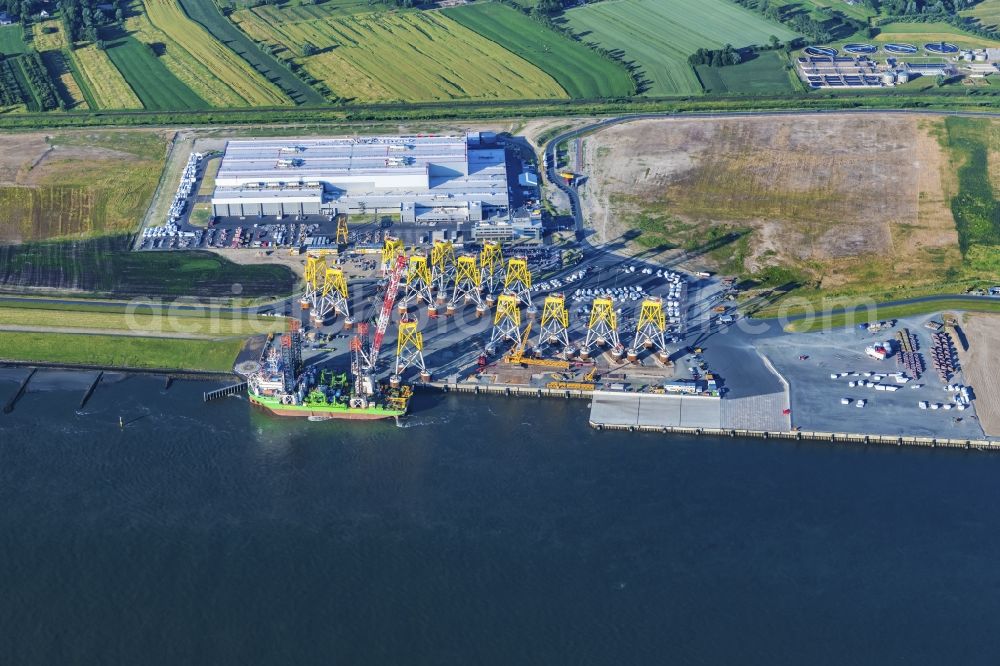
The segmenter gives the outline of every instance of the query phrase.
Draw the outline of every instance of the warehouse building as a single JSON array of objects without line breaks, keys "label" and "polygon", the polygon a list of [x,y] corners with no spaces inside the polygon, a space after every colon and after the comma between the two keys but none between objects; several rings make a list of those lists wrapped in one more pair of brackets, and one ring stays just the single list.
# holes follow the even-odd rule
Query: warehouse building
[{"label": "warehouse building", "polygon": [[340,139],[303,139],[229,140],[216,179],[216,188],[212,198],[213,214],[222,217],[358,214],[363,213],[399,213],[402,222],[479,222],[508,216],[509,196],[505,150],[489,135],[475,133],[468,136],[359,137]]}]

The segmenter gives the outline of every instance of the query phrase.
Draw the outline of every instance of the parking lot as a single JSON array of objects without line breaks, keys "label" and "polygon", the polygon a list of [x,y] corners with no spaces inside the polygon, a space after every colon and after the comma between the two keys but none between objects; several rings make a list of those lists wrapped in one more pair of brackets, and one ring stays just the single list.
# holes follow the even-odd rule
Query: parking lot
[{"label": "parking lot", "polygon": [[976,438],[984,436],[975,413],[975,399],[967,409],[958,409],[960,393],[947,387],[964,386],[965,381],[960,370],[944,383],[932,369],[917,378],[897,361],[898,347],[886,360],[877,360],[864,351],[876,342],[893,341],[896,331],[906,328],[915,340],[917,349],[927,355],[932,348],[931,331],[923,326],[931,317],[899,320],[894,329],[871,332],[857,328],[839,329],[828,332],[777,336],[759,340],[756,345],[772,362],[777,370],[789,382],[793,425],[809,430],[899,435],[946,436],[960,438]]}]

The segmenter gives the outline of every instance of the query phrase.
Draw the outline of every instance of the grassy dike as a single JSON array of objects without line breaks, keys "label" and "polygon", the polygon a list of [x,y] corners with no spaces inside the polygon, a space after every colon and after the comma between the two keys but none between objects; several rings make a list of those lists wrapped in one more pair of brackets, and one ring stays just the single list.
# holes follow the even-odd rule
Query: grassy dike
[{"label": "grassy dike", "polygon": [[808,333],[882,320],[933,314],[944,311],[959,311],[993,313],[1000,313],[1000,299],[993,301],[973,301],[958,299],[942,299],[916,303],[880,306],[872,309],[862,308],[851,309],[833,312],[827,315],[798,319],[789,323],[784,330],[793,333]]},{"label": "grassy dike", "polygon": [[284,330],[286,320],[282,318],[233,316],[231,312],[222,312],[217,316],[206,316],[206,312],[172,310],[142,307],[133,312],[126,312],[121,308],[77,306],[67,309],[65,305],[50,307],[43,302],[27,307],[15,307],[0,303],[0,330],[0,351],[0,361],[34,362],[136,369],[160,369],[217,372],[229,372],[245,340],[252,334],[278,333]]},{"label": "grassy dike", "polygon": [[199,340],[60,333],[31,333],[0,331],[0,361],[40,362],[73,365],[100,366],[109,368],[190,370],[214,372],[229,372],[243,344],[243,339],[211,340]]}]

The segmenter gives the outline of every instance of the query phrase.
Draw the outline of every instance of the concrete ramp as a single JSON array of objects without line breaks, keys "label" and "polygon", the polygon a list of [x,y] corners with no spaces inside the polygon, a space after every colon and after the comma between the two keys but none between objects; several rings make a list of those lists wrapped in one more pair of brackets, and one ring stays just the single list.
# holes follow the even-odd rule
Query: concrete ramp
[{"label": "concrete ramp", "polygon": [[630,426],[705,428],[720,428],[722,423],[720,399],[713,397],[666,394],[654,394],[594,391],[590,420],[593,424]]},{"label": "concrete ramp", "polygon": [[784,392],[780,392],[733,399],[722,400],[722,427],[726,429],[738,429],[774,432],[791,430],[790,415],[781,414],[788,406],[788,399]]}]

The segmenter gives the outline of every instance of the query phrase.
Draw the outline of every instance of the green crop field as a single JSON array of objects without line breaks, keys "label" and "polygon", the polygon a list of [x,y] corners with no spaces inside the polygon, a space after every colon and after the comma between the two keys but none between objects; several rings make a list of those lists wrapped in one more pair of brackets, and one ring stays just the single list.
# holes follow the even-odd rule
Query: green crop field
[{"label": "green crop field", "polygon": [[208,108],[208,104],[170,72],[164,64],[152,53],[148,47],[131,36],[120,32],[113,35],[101,35],[109,42],[106,51],[111,61],[123,75],[146,109],[155,110]]},{"label": "green crop field", "polygon": [[[423,101],[468,98],[529,99],[565,97],[565,93],[553,78],[530,63],[506,51],[502,47],[436,12],[413,12],[370,14],[276,23],[273,13],[258,13],[256,9],[237,12],[233,17],[248,35],[264,43],[273,44],[296,54],[307,70],[339,96],[360,101]],[[308,56],[301,50],[308,41],[321,52]]]},{"label": "green crop field", "polygon": [[18,24],[0,27],[0,54],[10,55],[23,53],[26,51],[23,39],[23,28]]},{"label": "green crop field", "polygon": [[293,74],[286,66],[264,51],[244,34],[223,15],[212,0],[179,0],[180,6],[190,18],[202,26],[220,43],[237,54],[256,71],[275,84],[297,104],[323,104],[325,100],[322,95]]},{"label": "green crop field", "polygon": [[753,59],[735,66],[713,67],[699,64],[696,68],[697,74],[706,92],[714,93],[775,94],[794,91],[790,78],[789,71],[785,69],[785,61],[777,52],[767,51],[759,54]]},{"label": "green crop field", "polygon": [[129,250],[129,236],[107,236],[80,241],[59,241],[0,246],[0,286],[7,290],[41,287],[64,291],[75,290],[100,294],[113,294],[118,298],[141,297],[176,297],[180,296],[257,298],[288,296],[299,280],[287,267],[280,265],[240,265],[208,252],[134,252]]},{"label": "green crop field", "polygon": [[32,333],[0,331],[0,358],[6,360],[43,362],[106,367],[194,370],[229,372],[243,344],[243,340],[195,340],[109,335],[93,335],[62,333]]},{"label": "green crop field", "polygon": [[73,71],[80,74],[80,86],[89,92],[97,108],[106,109],[142,109],[142,104],[138,97],[112,62],[106,52],[99,49],[93,44],[67,52],[71,58]]},{"label": "green crop field", "polygon": [[267,80],[248,63],[224,44],[219,42],[203,26],[190,19],[177,3],[170,0],[142,0],[150,24],[167,37],[166,50],[169,54],[175,45],[211,72],[215,87],[228,89],[251,106],[272,106],[291,105],[290,101],[277,86]]},{"label": "green crop field", "polygon": [[961,16],[977,19],[982,26],[995,30],[1000,29],[1000,0],[984,0],[970,9],[961,12]]},{"label": "green crop field", "polygon": [[628,73],[622,65],[609,61],[586,46],[553,31],[516,10],[498,3],[480,3],[444,9],[442,13],[528,61],[553,77],[572,98],[593,98],[626,96],[634,93],[634,86]]},{"label": "green crop field", "polygon": [[947,23],[941,22],[929,23],[895,23],[882,26],[874,41],[879,43],[898,42],[910,43],[922,48],[925,43],[945,41],[963,48],[993,48],[1000,47],[1000,41],[983,38],[963,31]]},{"label": "green crop field", "polygon": [[639,66],[646,88],[644,92],[649,95],[696,94],[703,90],[687,58],[699,48],[716,49],[728,43],[738,48],[755,44],[766,44],[772,34],[783,41],[796,37],[793,32],[727,0],[607,0],[566,11],[565,15],[569,26],[583,41],[596,44],[606,49],[623,51],[625,59]]}]

